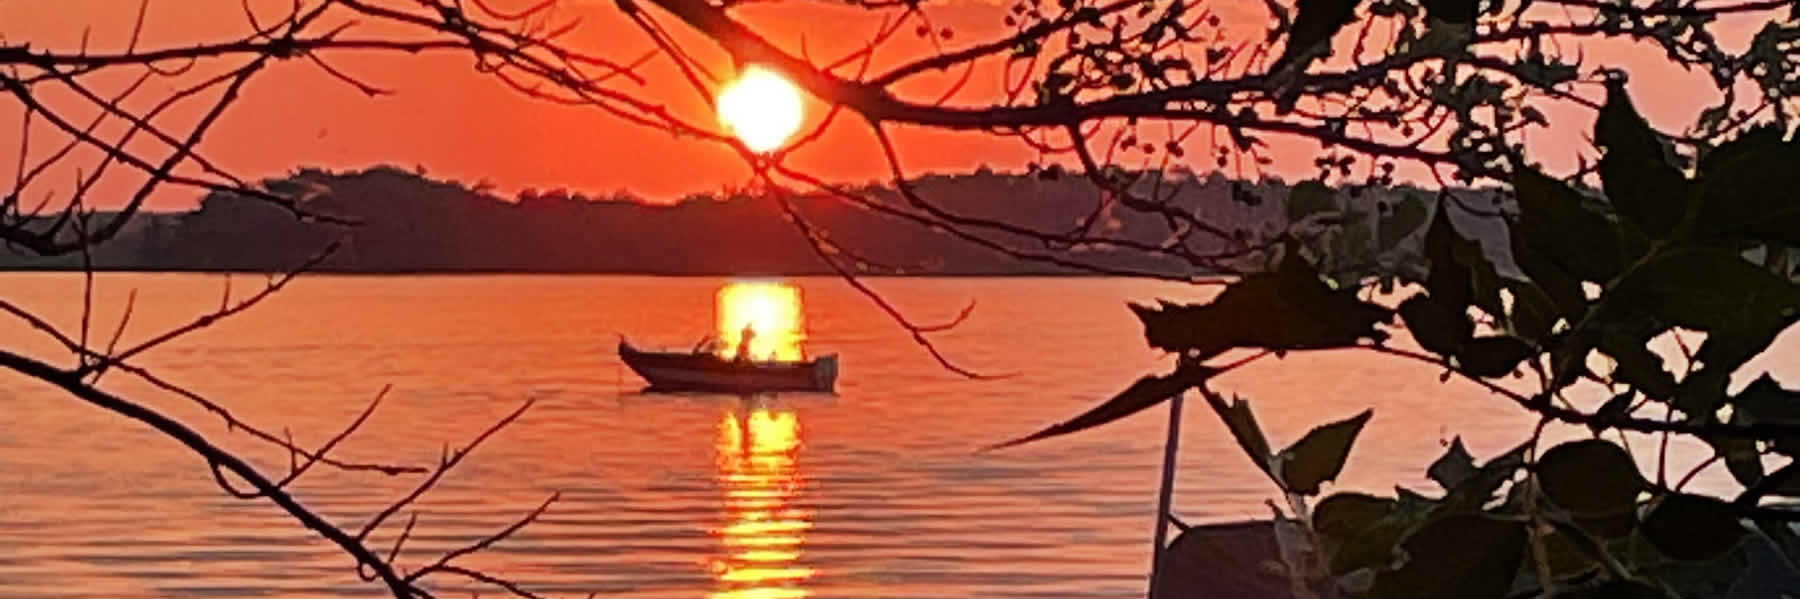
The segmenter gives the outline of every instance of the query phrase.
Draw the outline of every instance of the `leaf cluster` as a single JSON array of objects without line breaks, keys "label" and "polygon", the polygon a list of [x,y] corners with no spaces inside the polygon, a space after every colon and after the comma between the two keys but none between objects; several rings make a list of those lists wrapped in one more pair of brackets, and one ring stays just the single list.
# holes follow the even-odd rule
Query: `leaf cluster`
[{"label": "leaf cluster", "polygon": [[[1454,197],[1440,198],[1434,214],[1396,213],[1390,219],[1424,226],[1423,252],[1429,265],[1401,278],[1415,288],[1394,308],[1360,297],[1379,277],[1338,281],[1305,255],[1332,249],[1291,244],[1274,270],[1240,278],[1206,304],[1133,305],[1149,346],[1181,356],[1175,374],[1146,378],[1093,411],[1019,442],[1071,433],[1124,417],[1191,389],[1198,389],[1250,459],[1288,499],[1295,519],[1307,524],[1316,568],[1290,563],[1290,573],[1349,596],[1496,598],[1547,591],[1575,597],[1664,597],[1719,592],[1752,565],[1754,552],[1795,548],[1791,512],[1762,504],[1768,497],[1800,497],[1800,467],[1765,472],[1765,457],[1800,458],[1800,393],[1765,375],[1733,394],[1728,379],[1800,317],[1800,288],[1785,257],[1800,239],[1800,145],[1773,128],[1759,128],[1684,161],[1638,113],[1621,85],[1613,85],[1594,126],[1601,189],[1583,189],[1519,163],[1511,176],[1513,209],[1503,216],[1515,269],[1502,267],[1453,223]],[[1233,350],[1293,351],[1369,347],[1432,361],[1452,373],[1506,392],[1487,380],[1536,375],[1539,392],[1512,396],[1521,408],[1591,429],[1594,437],[1540,449],[1538,437],[1478,464],[1458,440],[1426,470],[1439,489],[1430,494],[1399,488],[1393,498],[1341,491],[1307,507],[1342,470],[1372,412],[1320,426],[1283,450],[1273,451],[1245,401],[1213,393],[1206,381],[1222,370],[1204,363]],[[1643,474],[1630,452],[1602,435],[1627,431],[1687,435],[1709,445],[1744,490],[1730,499],[1691,492]],[[1287,204],[1294,221],[1339,210],[1327,187],[1310,183],[1295,187]],[[1578,408],[1564,394],[1581,385],[1602,386],[1612,399],[1589,412]],[[1427,355],[1384,348],[1394,316]],[[1704,339],[1684,356],[1652,349],[1653,340]],[[1673,417],[1642,416],[1660,403]]]}]

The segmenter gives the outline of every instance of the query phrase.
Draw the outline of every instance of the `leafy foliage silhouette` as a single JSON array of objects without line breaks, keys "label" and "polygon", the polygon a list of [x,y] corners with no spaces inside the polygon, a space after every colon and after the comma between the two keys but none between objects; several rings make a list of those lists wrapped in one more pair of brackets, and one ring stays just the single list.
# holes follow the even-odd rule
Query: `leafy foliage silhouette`
[{"label": "leafy foliage silhouette", "polygon": [[[1393,499],[1346,491],[1319,497],[1347,462],[1354,439],[1372,413],[1317,427],[1288,449],[1272,455],[1245,403],[1224,404],[1203,376],[1158,378],[1153,392],[1138,392],[1021,441],[1031,441],[1099,426],[1191,390],[1206,397],[1253,462],[1268,475],[1293,509],[1275,525],[1306,532],[1298,557],[1282,556],[1299,594],[1356,597],[1505,597],[1548,592],[1584,597],[1722,596],[1724,590],[1800,581],[1788,560],[1800,559],[1799,510],[1765,499],[1800,496],[1800,480],[1793,465],[1765,474],[1768,459],[1800,457],[1800,393],[1765,373],[1733,395],[1726,382],[1800,317],[1800,289],[1783,257],[1793,229],[1763,224],[1791,217],[1795,188],[1768,187],[1786,174],[1749,173],[1749,164],[1771,169],[1796,150],[1778,133],[1757,127],[1703,155],[1691,179],[1616,84],[1595,122],[1602,189],[1585,191],[1521,165],[1512,178],[1516,209],[1507,237],[1522,277],[1501,277],[1480,245],[1461,235],[1446,215],[1455,205],[1439,201],[1423,241],[1428,267],[1406,274],[1362,273],[1365,286],[1389,275],[1419,287],[1392,309],[1357,298],[1360,287],[1334,288],[1300,244],[1291,244],[1275,271],[1244,276],[1202,305],[1129,306],[1143,323],[1147,345],[1177,354],[1184,370],[1205,372],[1202,361],[1241,349],[1285,351],[1358,348],[1434,363],[1511,399],[1544,419],[1588,426],[1594,437],[1539,449],[1542,425],[1528,442],[1479,466],[1458,439],[1426,470],[1443,494],[1433,497],[1401,488]],[[1711,445],[1727,469],[1744,488],[1724,497],[1684,490],[1697,469],[1672,485],[1661,471],[1647,479],[1634,456],[1615,440],[1626,431],[1687,435]],[[1602,386],[1611,398],[1589,412],[1573,407],[1564,393],[1582,386]],[[1395,313],[1424,354],[1389,347],[1383,325]],[[1325,209],[1316,188],[1295,186],[1287,207],[1300,211]],[[1654,350],[1654,339],[1704,336],[1690,356]],[[1484,381],[1514,377],[1524,371],[1536,373],[1539,390],[1528,395]],[[1639,414],[1662,405],[1679,417],[1661,420]],[[1748,570],[1768,554],[1788,556],[1761,570]]]},{"label": "leafy foliage silhouette", "polygon": [[[741,0],[647,0],[592,3],[643,31],[646,55],[610,37],[588,49],[552,0],[302,0],[272,15],[244,2],[245,31],[186,45],[139,48],[147,1],[123,50],[32,43],[33,32],[0,30],[0,96],[22,114],[19,165],[0,202],[0,239],[9,249],[94,270],[94,252],[124,235],[149,197],[166,186],[203,190],[215,198],[201,211],[238,212],[246,199],[276,210],[210,231],[223,240],[279,221],[367,226],[376,232],[346,252],[397,240],[429,245],[418,230],[495,234],[454,202],[426,205],[413,220],[371,224],[309,208],[309,185],[245,180],[214,163],[200,141],[271,64],[302,60],[367,97],[391,93],[331,65],[343,53],[461,52],[494,81],[530,98],[591,110],[739,156],[765,195],[758,211],[781,215],[817,257],[854,284],[865,251],[810,212],[820,206],[869,212],[943,233],[994,256],[1068,269],[1213,284],[1216,273],[1244,274],[1210,304],[1136,307],[1148,344],[1180,353],[1174,374],[1147,378],[1093,412],[1030,438],[1043,439],[1102,425],[1188,390],[1201,394],[1250,459],[1288,499],[1278,530],[1300,594],[1489,597],[1517,594],[1597,597],[1720,594],[1770,578],[1749,571],[1771,553],[1798,556],[1794,510],[1767,500],[1800,495],[1793,411],[1794,390],[1771,378],[1731,394],[1730,378],[1800,316],[1791,255],[1800,228],[1792,125],[1800,89],[1800,5],[1790,0],[1270,0],[1223,9],[1195,0],[1066,0],[1012,3],[998,35],[965,43],[930,17],[938,5],[914,0],[849,0],[849,8],[881,19],[867,43],[834,61],[795,52],[734,14]],[[1207,388],[1218,367],[1200,363],[1237,348],[1270,353],[1351,349],[1445,368],[1543,418],[1590,429],[1597,439],[1539,450],[1540,437],[1480,462],[1457,443],[1432,464],[1433,496],[1396,487],[1395,497],[1320,495],[1345,465],[1368,412],[1325,427],[1276,453],[1245,401]],[[69,351],[67,369],[0,347],[0,365],[160,431],[206,458],[226,493],[269,499],[351,555],[396,597],[432,596],[418,576],[459,578],[534,597],[518,585],[443,560],[403,576],[385,559],[283,494],[300,467],[279,483],[173,420],[97,387],[106,371],[118,369],[203,405],[237,429],[255,431],[223,408],[125,360],[136,352],[240,311],[290,280],[292,271],[255,296],[122,352],[91,339],[92,278],[85,278],[79,333],[70,333],[0,298],[0,308]],[[904,164],[905,148],[889,133],[906,126],[1016,139],[1038,156],[1029,172],[1043,181],[1082,180],[1091,203],[1076,213],[1011,209],[993,214],[955,205]],[[681,43],[713,44],[737,65],[756,63],[783,73],[831,109],[816,127],[777,152],[758,153],[652,91],[648,74],[672,72],[706,98],[719,82]],[[1235,227],[1207,208],[1273,206],[1235,184],[1216,201],[1185,204],[1168,176],[1189,157],[1247,181],[1275,162],[1274,137],[1316,146],[1317,177],[1288,194],[1286,223],[1264,230]],[[1717,97],[1677,136],[1653,130],[1628,96],[1624,71],[1589,69],[1590,46],[1608,46],[1704,78],[1676,99]],[[1698,438],[1743,488],[1734,498],[1690,493],[1658,465],[1652,478],[1608,438],[1629,432]],[[868,127],[892,175],[884,186],[842,186],[799,170],[792,160],[838,122]],[[1600,159],[1564,179],[1527,160],[1527,134],[1575,140],[1560,109],[1591,110]],[[1435,182],[1436,202],[1407,196],[1360,207],[1344,197],[1391,185],[1403,169]],[[871,75],[876,50],[910,27],[929,48]],[[959,98],[979,63],[1001,74],[1000,97]],[[1358,294],[1419,284],[1397,311]],[[263,432],[258,439],[337,468],[386,467],[340,463]],[[1133,218],[1155,225],[1154,241],[1118,236],[1109,225]],[[1591,411],[1566,400],[1568,390],[1600,386],[1609,400]],[[1156,262],[1156,270],[1094,262],[1095,248]],[[1396,311],[1424,353],[1387,342]],[[1691,356],[1652,348],[1657,340],[1704,337]],[[914,95],[938,71],[962,74],[929,98]],[[169,105],[205,98],[196,118],[168,118]],[[895,312],[896,321],[931,352],[930,331]],[[131,193],[107,203],[99,180],[122,178]],[[1495,380],[1534,373],[1538,390],[1526,394]],[[1489,198],[1457,186],[1503,185],[1511,198]],[[144,240],[168,241],[166,222],[149,221]],[[73,174],[73,189],[46,189],[62,173]],[[1471,229],[1471,217],[1501,231],[1493,237]],[[410,34],[367,38],[361,26]],[[518,529],[517,525],[469,547],[478,550]],[[375,518],[377,523],[418,496],[416,491]],[[464,454],[443,461],[419,492]],[[233,488],[222,468],[256,488]],[[1761,27],[1732,32],[1736,18]]]}]

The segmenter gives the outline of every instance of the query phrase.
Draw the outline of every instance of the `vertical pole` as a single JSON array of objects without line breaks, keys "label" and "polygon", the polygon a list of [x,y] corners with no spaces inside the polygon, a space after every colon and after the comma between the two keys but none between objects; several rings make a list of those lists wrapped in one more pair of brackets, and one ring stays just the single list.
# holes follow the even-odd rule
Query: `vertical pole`
[{"label": "vertical pole", "polygon": [[1157,587],[1161,574],[1163,558],[1167,544],[1168,518],[1172,510],[1172,500],[1179,447],[1181,418],[1184,393],[1173,396],[1169,404],[1169,419],[1162,472],[1161,486],[1159,491],[1157,511],[1153,536],[1153,547],[1149,589],[1149,596],[1153,599],[1157,597]]}]

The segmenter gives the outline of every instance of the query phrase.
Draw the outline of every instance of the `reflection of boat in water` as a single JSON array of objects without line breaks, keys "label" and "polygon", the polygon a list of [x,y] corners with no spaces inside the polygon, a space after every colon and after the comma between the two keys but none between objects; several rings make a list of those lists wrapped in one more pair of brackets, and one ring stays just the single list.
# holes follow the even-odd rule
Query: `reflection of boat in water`
[{"label": "reflection of boat in water", "polygon": [[624,363],[650,384],[651,389],[674,391],[757,392],[766,391],[805,391],[830,392],[834,390],[838,369],[837,355],[833,354],[806,361],[767,361],[729,360],[710,352],[657,352],[641,350],[622,339],[618,347],[619,356]]}]

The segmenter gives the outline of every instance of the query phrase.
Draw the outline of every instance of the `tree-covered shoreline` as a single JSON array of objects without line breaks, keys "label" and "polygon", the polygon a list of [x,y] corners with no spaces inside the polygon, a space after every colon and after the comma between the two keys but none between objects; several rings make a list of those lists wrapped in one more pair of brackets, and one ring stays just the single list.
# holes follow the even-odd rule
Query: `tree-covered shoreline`
[{"label": "tree-covered shoreline", "polygon": [[[511,273],[713,276],[752,273],[795,276],[834,274],[775,207],[775,199],[753,188],[690,194],[671,203],[653,203],[624,191],[601,195],[527,189],[508,199],[495,194],[488,185],[434,179],[420,170],[379,166],[338,172],[307,168],[261,182],[268,191],[296,196],[307,210],[358,221],[348,226],[302,222],[290,212],[255,198],[213,191],[187,212],[139,212],[114,239],[95,247],[87,258],[100,271],[263,272],[290,269],[335,240],[342,245],[313,271],[355,274]],[[1342,253],[1373,268],[1376,254],[1391,253],[1389,268],[1416,259],[1418,238],[1435,192],[1414,188],[1329,189],[1312,183],[1290,204],[1291,186],[1276,179],[1249,184],[1182,171],[1159,175],[1161,185],[1182,188],[1167,201],[1233,230],[1240,241],[1191,241],[1195,253],[1239,255],[1226,263],[1250,273],[1266,267],[1264,240],[1323,227]],[[855,247],[863,274],[913,276],[1075,276],[1152,272],[1191,277],[1195,268],[1171,256],[1150,256],[1097,243],[1076,250],[1091,263],[1118,273],[1026,261],[890,215],[879,214],[821,195],[797,199],[806,215]],[[1034,202],[1022,225],[1042,230],[1068,229],[1085,220],[1123,242],[1148,246],[1166,242],[1176,231],[1155,216],[1108,208],[1088,181],[1049,170],[1005,174],[984,168],[970,173],[927,175],[914,183],[949,197],[946,206],[969,218],[1015,218],[1020,198]],[[45,258],[0,251],[0,270],[62,271],[83,269],[84,257],[74,254]],[[1024,253],[1042,242],[1002,232],[994,241]],[[904,200],[873,184],[868,189],[900,209]],[[113,215],[100,212],[93,222],[106,223]]]}]

